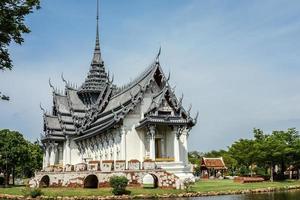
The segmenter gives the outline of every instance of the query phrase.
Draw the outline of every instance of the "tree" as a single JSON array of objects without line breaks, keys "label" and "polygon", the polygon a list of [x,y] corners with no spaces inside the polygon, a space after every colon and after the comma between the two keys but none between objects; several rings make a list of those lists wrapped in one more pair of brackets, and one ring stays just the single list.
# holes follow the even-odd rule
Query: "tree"
[{"label": "tree", "polygon": [[[29,27],[25,25],[24,20],[25,20],[25,16],[33,12],[33,10],[40,8],[40,0],[1,0],[0,3],[0,70],[4,70],[7,69],[12,70],[13,64],[9,54],[8,47],[12,41],[20,45],[24,42],[22,35],[24,33],[29,33],[30,31]],[[9,100],[9,97],[5,95],[0,93],[0,100]]]},{"label": "tree", "polygon": [[255,145],[254,140],[245,139],[241,139],[237,141],[229,148],[229,153],[234,160],[236,160],[240,168],[241,167],[250,168],[250,173],[251,177],[253,175],[253,171],[252,166],[254,164],[256,155]]},{"label": "tree", "polygon": [[13,65],[8,51],[8,47],[13,40],[16,43],[21,45],[24,41],[22,34],[25,33],[29,33],[30,29],[25,25],[24,20],[25,16],[33,12],[33,10],[40,8],[40,0],[1,0],[0,3],[0,69],[4,70],[5,69],[11,69]]},{"label": "tree", "polygon": [[204,154],[202,152],[194,151],[190,151],[192,152],[188,152],[188,159],[191,164],[199,165],[202,157],[203,157]]},{"label": "tree", "polygon": [[40,170],[42,166],[43,156],[43,151],[39,142],[40,141],[37,141],[33,143],[28,142],[28,146],[29,156],[27,162],[25,162],[22,166],[18,166],[18,171],[17,175],[26,177],[30,177],[34,176],[35,169],[36,170]]},{"label": "tree", "polygon": [[5,182],[7,186],[9,179],[9,177],[12,173],[13,180],[13,184],[15,175],[19,172],[25,172],[26,177],[32,176],[32,171],[36,170],[41,168],[42,158],[42,152],[40,148],[37,144],[33,144],[28,141],[24,139],[23,135],[20,133],[15,131],[11,131],[7,129],[2,129],[4,130],[0,130],[0,139],[1,137],[0,144],[0,172],[3,172],[5,177]]}]

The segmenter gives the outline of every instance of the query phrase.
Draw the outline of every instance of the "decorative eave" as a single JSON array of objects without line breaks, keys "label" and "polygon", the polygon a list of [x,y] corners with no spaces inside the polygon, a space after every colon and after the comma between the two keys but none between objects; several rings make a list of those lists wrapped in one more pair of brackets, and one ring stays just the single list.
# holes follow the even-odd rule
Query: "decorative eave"
[{"label": "decorative eave", "polygon": [[164,125],[181,126],[186,126],[190,127],[194,125],[189,121],[180,117],[172,116],[157,116],[149,115],[140,121],[138,126],[135,128],[138,129],[143,128],[149,125]]}]

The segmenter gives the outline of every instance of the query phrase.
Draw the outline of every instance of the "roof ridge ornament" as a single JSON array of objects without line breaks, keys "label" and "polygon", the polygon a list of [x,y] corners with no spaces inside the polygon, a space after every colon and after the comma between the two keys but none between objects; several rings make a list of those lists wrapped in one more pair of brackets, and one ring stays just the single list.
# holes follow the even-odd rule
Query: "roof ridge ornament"
[{"label": "roof ridge ornament", "polygon": [[199,112],[198,110],[194,119],[194,124],[196,124],[198,119],[199,113]]},{"label": "roof ridge ornament", "polygon": [[159,59],[161,52],[161,45],[160,47],[156,57],[156,63],[159,63]]},{"label": "roof ridge ornament", "polygon": [[69,84],[65,79],[63,75],[63,73],[61,73],[61,77],[62,81],[67,85],[65,86],[69,86]]},{"label": "roof ridge ornament", "polygon": [[53,90],[54,92],[55,90],[55,89],[51,82],[51,78],[49,78],[49,85]]},{"label": "roof ridge ornament", "polygon": [[169,70],[168,75],[168,76],[166,80],[168,82],[170,79],[171,72]]},{"label": "roof ridge ornament", "polygon": [[46,114],[46,110],[42,107],[41,101],[39,105],[40,107],[40,108],[43,112],[43,114]]}]

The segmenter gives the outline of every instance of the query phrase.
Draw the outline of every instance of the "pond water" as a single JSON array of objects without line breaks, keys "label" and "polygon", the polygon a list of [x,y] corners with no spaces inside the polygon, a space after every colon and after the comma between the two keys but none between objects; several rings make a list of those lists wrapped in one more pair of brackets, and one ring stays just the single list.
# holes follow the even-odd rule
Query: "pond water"
[{"label": "pond water", "polygon": [[298,190],[296,191],[277,192],[265,193],[256,194],[238,195],[227,195],[221,196],[203,197],[183,198],[178,198],[173,200],[300,200],[300,190]]}]

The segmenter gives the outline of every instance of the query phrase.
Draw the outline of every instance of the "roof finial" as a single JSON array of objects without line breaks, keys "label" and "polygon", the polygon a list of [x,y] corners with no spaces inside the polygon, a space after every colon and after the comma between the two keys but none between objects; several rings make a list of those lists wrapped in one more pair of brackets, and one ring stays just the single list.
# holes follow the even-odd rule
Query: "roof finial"
[{"label": "roof finial", "polygon": [[156,61],[158,64],[159,60],[159,57],[161,53],[161,45],[158,52],[158,53],[156,57]]},{"label": "roof finial", "polygon": [[95,48],[94,52],[93,63],[98,63],[96,64],[100,63],[101,57],[100,48],[99,33],[99,0],[97,0],[97,6],[96,21],[96,41]]},{"label": "roof finial", "polygon": [[97,0],[97,19],[96,17],[97,21],[97,25],[98,24],[99,14],[99,0]]}]

